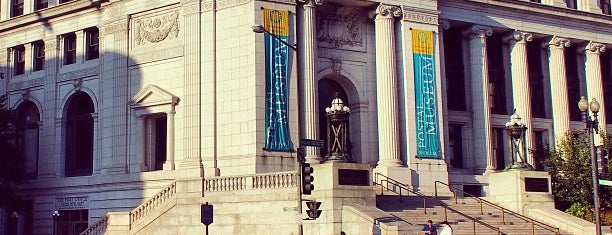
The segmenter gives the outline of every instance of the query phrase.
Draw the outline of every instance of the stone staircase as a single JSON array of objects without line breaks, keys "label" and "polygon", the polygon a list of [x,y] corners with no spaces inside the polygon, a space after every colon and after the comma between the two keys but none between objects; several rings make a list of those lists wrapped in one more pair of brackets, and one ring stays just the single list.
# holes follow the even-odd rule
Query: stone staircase
[{"label": "stone staircase", "polygon": [[446,197],[441,197],[437,198],[433,197],[426,198],[424,204],[423,197],[419,196],[403,196],[400,203],[400,195],[377,195],[377,207],[382,210],[411,224],[425,225],[428,219],[433,220],[436,225],[440,227],[439,223],[446,220],[450,223],[453,228],[455,235],[490,234],[519,234],[523,235],[532,234],[566,234],[556,228],[545,225],[529,219],[505,212],[502,215],[502,211],[483,206],[483,212],[481,215],[480,205],[472,198],[463,198],[457,199],[457,205],[454,199]]}]

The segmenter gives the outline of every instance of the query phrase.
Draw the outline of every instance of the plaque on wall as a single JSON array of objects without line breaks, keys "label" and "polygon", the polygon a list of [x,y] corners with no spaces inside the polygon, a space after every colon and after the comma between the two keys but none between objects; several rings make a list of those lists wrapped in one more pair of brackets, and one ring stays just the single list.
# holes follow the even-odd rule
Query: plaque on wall
[{"label": "plaque on wall", "polygon": [[344,185],[365,186],[370,186],[369,172],[368,170],[364,170],[344,169],[338,169],[338,175],[339,185]]},{"label": "plaque on wall", "polygon": [[525,191],[528,192],[549,192],[549,183],[547,178],[532,178],[526,177],[525,180]]},{"label": "plaque on wall", "polygon": [[88,209],[89,207],[89,197],[87,196],[77,196],[75,197],[65,197],[55,198],[55,202],[54,208],[58,210],[73,210]]}]

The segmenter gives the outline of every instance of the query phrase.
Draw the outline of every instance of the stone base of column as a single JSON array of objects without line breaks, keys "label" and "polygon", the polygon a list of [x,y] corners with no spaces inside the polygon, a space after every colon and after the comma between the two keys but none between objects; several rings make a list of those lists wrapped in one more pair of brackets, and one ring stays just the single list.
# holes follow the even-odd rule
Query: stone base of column
[{"label": "stone base of column", "polygon": [[164,171],[169,170],[173,170],[175,169],[175,165],[174,162],[165,162],[163,165],[163,169]]},{"label": "stone base of column", "polygon": [[320,164],[323,159],[321,156],[317,155],[307,155],[305,158],[305,162],[311,164]]},{"label": "stone base of column", "polygon": [[428,159],[420,158],[411,162],[410,167],[412,174],[412,184],[415,185],[417,190],[423,194],[432,196],[436,194],[436,190],[438,196],[449,196],[453,194],[448,187],[449,182],[448,171],[448,167],[444,159]]},{"label": "stone base of column", "polygon": [[192,178],[203,177],[204,175],[203,166],[199,159],[195,158],[193,159],[184,159],[176,163],[175,171],[177,172],[177,178]]},{"label": "stone base of column", "polygon": [[524,207],[539,208],[554,208],[554,202],[552,194],[552,189],[550,176],[547,172],[541,171],[535,171],[515,169],[494,173],[489,176],[489,187],[487,196],[487,200],[497,203],[515,212],[523,214]]}]

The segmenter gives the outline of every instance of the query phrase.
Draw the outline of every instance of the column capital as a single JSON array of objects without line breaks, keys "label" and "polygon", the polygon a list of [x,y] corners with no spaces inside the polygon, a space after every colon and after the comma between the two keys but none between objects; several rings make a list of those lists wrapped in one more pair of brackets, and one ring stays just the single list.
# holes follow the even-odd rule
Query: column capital
[{"label": "column capital", "polygon": [[298,3],[301,3],[305,5],[322,5],[324,2],[324,0],[297,0]]},{"label": "column capital", "polygon": [[604,44],[591,41],[588,41],[590,42],[586,45],[585,49],[587,53],[591,52],[592,53],[597,53],[597,54],[605,52],[605,46]]},{"label": "column capital", "polygon": [[440,31],[448,30],[450,28],[450,24],[449,20],[445,19],[439,19],[438,22],[439,27]]},{"label": "column capital", "polygon": [[478,37],[481,38],[492,35],[492,28],[488,26],[478,25],[473,25],[471,28],[464,31],[463,34],[464,37],[469,37],[467,38],[471,39]]},{"label": "column capital", "polygon": [[562,49],[570,46],[570,40],[566,38],[555,36],[554,35],[548,43],[549,47],[554,48]]},{"label": "column capital", "polygon": [[397,6],[384,4],[380,3],[373,13],[374,13],[374,19],[381,17],[387,18],[391,18],[398,17],[402,16],[402,12],[401,8]]},{"label": "column capital", "polygon": [[531,33],[527,32],[520,31],[516,30],[517,31],[512,32],[506,39],[510,41],[514,40],[515,43],[524,43],[529,42],[533,40],[533,36]]}]

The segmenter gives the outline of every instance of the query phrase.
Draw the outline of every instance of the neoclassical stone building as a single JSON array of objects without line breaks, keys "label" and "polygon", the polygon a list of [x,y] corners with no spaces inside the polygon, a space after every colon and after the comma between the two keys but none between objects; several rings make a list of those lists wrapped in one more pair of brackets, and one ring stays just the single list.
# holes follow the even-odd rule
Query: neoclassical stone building
[{"label": "neoclassical stone building", "polygon": [[[396,179],[424,193],[432,193],[435,181],[445,182],[477,195],[488,196],[489,176],[510,163],[504,126],[515,109],[527,125],[526,144],[530,150],[553,142],[569,130],[583,128],[577,103],[582,94],[603,103],[599,116],[604,130],[612,123],[612,115],[605,114],[612,104],[612,58],[605,45],[612,44],[612,20],[609,2],[594,0],[375,0],[71,0],[0,0],[0,49],[0,93],[9,95],[9,106],[18,112],[17,126],[24,149],[27,182],[19,187],[24,202],[0,209],[0,234],[51,234],[55,226],[59,234],[76,234],[106,218],[107,213],[131,212],[126,226],[134,233],[147,233],[179,224],[183,227],[164,234],[185,234],[202,230],[198,205],[206,201],[217,202],[219,234],[239,234],[246,231],[264,234],[271,226],[290,235],[295,227],[296,151],[301,139],[328,140],[325,110],[337,96],[350,108],[350,153],[354,162],[371,165],[372,171]],[[282,151],[267,148],[269,132],[265,35],[253,33],[252,25],[263,24],[263,8],[288,11],[288,44],[296,46],[297,51],[289,50],[285,118],[290,148]],[[306,146],[306,162],[323,166],[327,150]],[[169,198],[171,207],[150,209],[155,216],[136,215],[147,208],[152,198]],[[319,230],[319,234],[339,233],[338,224]],[[177,219],[166,221],[165,213],[175,213]],[[57,210],[61,213],[54,224],[52,213]],[[419,47],[422,39],[428,42],[426,49]],[[525,160],[535,166],[532,155]],[[315,184],[332,179],[317,178]]]}]

